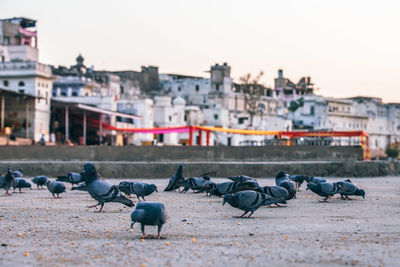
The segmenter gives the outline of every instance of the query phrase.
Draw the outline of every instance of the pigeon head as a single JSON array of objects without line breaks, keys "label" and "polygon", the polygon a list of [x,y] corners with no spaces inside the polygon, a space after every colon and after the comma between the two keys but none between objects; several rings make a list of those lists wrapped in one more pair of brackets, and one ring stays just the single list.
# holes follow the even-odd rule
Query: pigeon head
[{"label": "pigeon head", "polygon": [[201,177],[204,178],[202,179],[209,181],[210,181],[211,177],[209,175],[205,175]]},{"label": "pigeon head", "polygon": [[357,196],[362,196],[365,200],[365,191],[362,189],[357,189],[355,193],[353,193]]},{"label": "pigeon head", "polygon": [[82,168],[81,176],[83,177],[85,181],[93,179],[96,179],[98,175],[96,168],[92,163],[85,163]]},{"label": "pigeon head", "polygon": [[150,187],[151,191],[153,192],[155,192],[153,191],[158,192],[157,187],[155,184],[151,184]]},{"label": "pigeon head", "polygon": [[276,178],[281,178],[285,176],[285,172],[284,171],[280,171],[277,175]]},{"label": "pigeon head", "polygon": [[131,227],[131,229],[136,222],[141,222],[145,217],[145,211],[142,209],[136,209],[133,213],[132,211],[131,218],[132,220]]},{"label": "pigeon head", "polygon": [[10,175],[12,173],[12,169],[10,168],[8,168],[7,171]]},{"label": "pigeon head", "polygon": [[222,205],[226,205],[224,204],[228,202],[229,203],[233,200],[234,196],[233,194],[228,194],[224,196]]}]

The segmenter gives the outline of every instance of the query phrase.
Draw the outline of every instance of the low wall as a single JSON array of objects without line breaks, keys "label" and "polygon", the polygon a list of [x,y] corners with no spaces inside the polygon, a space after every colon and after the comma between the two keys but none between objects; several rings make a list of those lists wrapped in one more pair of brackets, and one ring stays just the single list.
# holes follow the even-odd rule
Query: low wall
[{"label": "low wall", "polygon": [[[399,175],[400,163],[387,161],[351,161],[329,162],[325,161],[323,162],[189,162],[184,164],[185,168],[183,174],[186,177],[198,176],[208,172],[212,172],[211,176],[216,177],[225,177],[243,174],[253,177],[274,177],[281,170],[293,174],[304,174],[309,176],[354,177],[367,177],[378,176]],[[97,167],[100,174],[106,178],[166,178],[171,177],[178,167],[179,162],[93,162]],[[83,162],[79,161],[22,161],[4,162],[0,162],[0,172],[4,174],[9,166],[13,169],[22,168],[26,177],[30,177],[38,175],[46,175],[52,177],[65,174],[69,172],[80,172]]]},{"label": "low wall", "polygon": [[259,161],[261,162],[272,161],[347,161],[362,160],[362,150],[360,146],[350,147],[329,147],[293,146],[289,147],[285,146],[234,147],[225,147],[221,146],[217,147],[171,147],[135,146],[115,147],[117,146],[77,146],[73,147],[63,146],[46,147],[40,146],[4,146],[0,148],[0,161],[21,160],[52,160],[69,161],[73,160],[90,161],[140,161],[149,162],[158,161],[162,162],[175,161],[187,162],[208,161]]}]

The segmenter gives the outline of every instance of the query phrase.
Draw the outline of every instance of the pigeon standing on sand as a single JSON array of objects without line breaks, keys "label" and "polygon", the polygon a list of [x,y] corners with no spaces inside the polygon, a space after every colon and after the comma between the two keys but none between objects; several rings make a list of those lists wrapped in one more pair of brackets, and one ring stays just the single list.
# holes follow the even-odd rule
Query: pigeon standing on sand
[{"label": "pigeon standing on sand", "polygon": [[201,190],[204,186],[210,180],[209,177],[205,177],[207,176],[199,178],[200,177],[193,177],[185,179],[181,184],[184,188],[181,192],[181,193],[185,193],[190,189],[194,191],[195,190]]},{"label": "pigeon standing on sand", "polygon": [[137,222],[141,224],[141,229],[144,239],[145,235],[145,225],[153,225],[151,226],[157,225],[158,229],[158,234],[157,238],[160,239],[162,234],[160,234],[162,226],[167,222],[167,216],[166,211],[163,203],[157,202],[149,202],[145,201],[137,204],[136,209],[132,212],[131,217],[132,221],[131,228],[133,228],[133,225]]},{"label": "pigeon standing on sand", "polygon": [[131,194],[135,194],[140,202],[140,196],[145,202],[144,196],[148,196],[154,192],[158,192],[157,187],[155,184],[151,184],[140,182],[121,182],[118,186],[118,188],[128,196]]},{"label": "pigeon standing on sand", "polygon": [[254,180],[249,180],[245,182],[226,182],[217,184],[216,183],[214,188],[209,191],[210,195],[220,196],[241,191],[248,190],[255,190],[260,187],[259,186],[258,182]]},{"label": "pigeon standing on sand", "polygon": [[15,178],[13,174],[11,169],[9,167],[6,175],[1,177],[0,184],[0,188],[2,188],[6,191],[5,195],[11,195],[11,193],[9,193],[10,188],[14,185],[14,182]]},{"label": "pigeon standing on sand", "polygon": [[246,211],[239,217],[242,217],[249,212],[251,212],[248,217],[251,217],[254,212],[260,207],[279,203],[286,204],[286,200],[279,198],[274,198],[266,194],[254,191],[246,190],[247,191],[242,191],[232,194],[225,195],[223,201],[223,206],[227,202],[233,207]]},{"label": "pigeon standing on sand", "polygon": [[98,212],[102,212],[103,207],[105,203],[110,202],[118,202],[123,204],[129,207],[133,207],[134,205],[132,201],[126,197],[122,195],[120,191],[117,186],[102,180],[95,167],[92,163],[85,163],[82,168],[83,168],[83,172],[81,174],[84,178],[88,193],[98,202],[97,204],[87,207],[90,208],[96,207],[100,205],[101,206]]},{"label": "pigeon standing on sand", "polygon": [[283,187],[288,191],[289,195],[286,199],[289,200],[293,198],[296,198],[296,183],[290,179],[290,176],[282,171],[280,171],[277,175],[275,179],[277,187],[278,186]]},{"label": "pigeon standing on sand", "polygon": [[22,188],[30,188],[31,190],[31,183],[27,182],[25,179],[21,178],[15,178],[13,186],[14,192],[17,187],[19,189],[19,193],[22,193]]},{"label": "pigeon standing on sand", "polygon": [[181,186],[181,182],[185,181],[184,180],[184,178],[182,174],[184,166],[182,165],[184,164],[180,164],[175,174],[171,177],[168,186],[163,190],[166,191],[173,191],[180,188]]},{"label": "pigeon standing on sand", "polygon": [[46,186],[49,192],[52,193],[53,197],[56,198],[55,193],[57,196],[57,198],[61,198],[59,196],[60,193],[66,192],[66,187],[62,182],[58,181],[53,181],[49,179],[46,182]]},{"label": "pigeon standing on sand", "polygon": [[46,183],[48,179],[48,177],[46,176],[38,176],[34,177],[31,181],[36,184],[38,189],[39,189],[39,185],[42,189],[43,187]]},{"label": "pigeon standing on sand", "polygon": [[312,183],[308,183],[307,185],[307,189],[305,190],[310,190],[320,196],[325,197],[323,200],[323,202],[325,202],[335,194],[339,193],[343,186],[341,183],[334,183],[323,182],[316,184]]},{"label": "pigeon standing on sand", "polygon": [[339,191],[338,193],[340,194],[342,199],[350,199],[349,196],[363,196],[361,197],[365,198],[365,191],[362,189],[358,189],[357,186],[350,182],[352,181],[348,180],[344,180],[346,181],[339,182],[337,183],[341,183],[342,187]]}]

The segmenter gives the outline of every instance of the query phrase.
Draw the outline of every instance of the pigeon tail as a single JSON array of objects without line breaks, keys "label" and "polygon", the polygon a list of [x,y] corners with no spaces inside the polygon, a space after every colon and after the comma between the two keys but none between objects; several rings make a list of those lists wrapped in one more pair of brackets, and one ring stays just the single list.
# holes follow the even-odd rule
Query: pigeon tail
[{"label": "pigeon tail", "polygon": [[129,207],[133,207],[134,205],[133,201],[122,195],[117,197],[112,201],[115,202],[119,202]]}]

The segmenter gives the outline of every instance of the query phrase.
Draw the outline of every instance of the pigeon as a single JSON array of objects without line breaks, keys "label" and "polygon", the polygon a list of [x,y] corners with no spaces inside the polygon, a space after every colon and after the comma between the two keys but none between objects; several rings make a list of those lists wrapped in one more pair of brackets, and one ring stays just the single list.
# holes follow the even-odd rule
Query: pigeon
[{"label": "pigeon", "polygon": [[22,193],[21,189],[24,188],[30,188],[31,190],[31,183],[27,182],[25,179],[21,178],[17,177],[19,178],[15,178],[13,186],[14,192],[16,188],[19,188],[19,192]]},{"label": "pigeon", "polygon": [[289,175],[282,171],[280,171],[277,175],[275,179],[276,183],[276,186],[279,186],[284,188],[288,191],[289,195],[287,199],[285,200],[289,200],[293,198],[296,198],[296,183],[290,179],[290,175]]},{"label": "pigeon", "polygon": [[37,176],[30,180],[32,181],[32,182],[36,184],[38,189],[39,189],[39,185],[42,189],[43,187],[46,183],[48,179],[47,176]]},{"label": "pigeon", "polygon": [[118,202],[123,204],[129,207],[133,207],[134,205],[132,201],[121,194],[121,193],[117,186],[102,180],[95,167],[92,163],[86,163],[82,166],[83,170],[81,174],[85,181],[87,188],[88,193],[98,202],[96,205],[89,206],[88,208],[92,208],[94,207],[101,206],[97,212],[102,212],[103,207],[106,202]]},{"label": "pigeon", "polygon": [[195,193],[199,193],[206,192],[208,196],[209,195],[210,195],[211,190],[215,189],[216,187],[216,183],[215,183],[211,181],[205,181],[204,185],[202,186],[200,186],[196,189],[199,190]]},{"label": "pigeon", "polygon": [[81,183],[83,180],[82,176],[79,173],[71,172],[64,176],[58,176],[56,180],[56,181],[65,182],[71,183],[72,185]]},{"label": "pigeon", "polygon": [[168,186],[163,190],[166,191],[173,191],[180,188],[181,184],[184,180],[184,178],[182,174],[183,168],[184,168],[183,164],[180,164],[175,174],[171,177]]},{"label": "pigeon", "polygon": [[284,172],[282,171],[280,171],[275,178],[276,184],[278,187],[280,183],[284,181],[290,180],[290,176]]},{"label": "pigeon", "polygon": [[228,177],[228,179],[232,180],[234,182],[244,182],[252,180],[255,180],[250,177],[245,175],[240,175],[238,176]]},{"label": "pigeon", "polygon": [[208,180],[206,179],[210,177],[205,176],[200,178],[198,177],[193,177],[185,179],[181,184],[184,188],[181,192],[181,193],[185,193],[190,189],[194,191],[197,190],[199,190],[204,187],[205,184],[209,182],[209,178]]},{"label": "pigeon", "polygon": [[[49,179],[46,182],[46,186],[49,192],[52,193],[53,197],[56,198],[60,198],[59,194],[65,192],[66,192],[66,187],[63,182],[57,181],[53,181]],[[56,193],[57,197],[55,195]]]},{"label": "pigeon", "polygon": [[354,184],[353,185],[349,179],[337,183],[341,183],[342,187],[338,194],[340,194],[342,199],[351,199],[348,197],[353,195],[356,196],[363,196],[361,197],[365,198],[365,191],[362,189],[358,189]]},{"label": "pigeon", "polygon": [[121,182],[118,186],[119,189],[127,195],[134,194],[136,195],[139,201],[140,201],[140,196],[145,202],[144,196],[147,196],[151,194],[155,191],[156,192],[158,192],[157,187],[155,184],[150,184],[139,182]]},{"label": "pigeon", "polygon": [[75,187],[73,187],[72,186],[71,191],[79,190],[77,191],[87,191],[87,187],[85,182],[82,183]]},{"label": "pigeon", "polygon": [[286,200],[290,200],[291,199],[296,198],[296,189],[295,182],[294,182],[290,180],[284,180],[286,181],[282,181],[278,186],[285,188],[288,192],[289,194]]},{"label": "pigeon", "polygon": [[258,188],[259,186],[257,182],[258,181],[250,180],[252,181],[240,182],[226,182],[217,184],[216,183],[214,188],[209,191],[211,197],[211,195],[213,195],[220,196],[241,191],[248,190],[254,190]]},{"label": "pigeon", "polygon": [[17,178],[22,178],[23,176],[23,171],[20,169],[16,170],[14,170],[13,173],[14,177]]},{"label": "pigeon", "polygon": [[289,196],[289,194],[288,190],[280,186],[265,186],[263,187],[259,187],[256,191],[264,193],[270,195],[271,197],[284,199],[287,200],[288,200]]},{"label": "pigeon", "polygon": [[6,175],[1,177],[0,184],[0,188],[6,189],[4,190],[6,191],[5,195],[11,195],[11,193],[9,193],[10,188],[14,185],[14,182],[15,178],[12,172],[11,168],[8,168],[7,173]]},{"label": "pigeon", "polygon": [[296,184],[296,189],[298,192],[300,188],[303,183],[308,177],[304,175],[296,175],[294,176],[290,176],[290,180],[294,181]]},{"label": "pigeon", "polygon": [[166,223],[167,219],[167,215],[164,204],[159,202],[152,202],[144,201],[137,204],[136,209],[132,212],[131,217],[132,221],[131,228],[133,228],[133,225],[137,222],[141,224],[141,230],[143,235],[142,238],[145,238],[145,225],[153,225],[151,226],[157,225],[158,229],[158,234],[157,238],[160,239],[162,234],[160,234],[162,226]]},{"label": "pigeon", "polygon": [[310,190],[320,196],[325,197],[323,200],[323,202],[325,202],[335,194],[339,193],[343,186],[341,183],[334,183],[323,182],[316,184],[312,183],[308,183],[307,185],[307,189],[305,190]]},{"label": "pigeon", "polygon": [[279,203],[286,204],[286,200],[279,198],[275,198],[263,193],[258,192],[249,190],[244,190],[246,191],[241,191],[234,194],[225,195],[223,200],[223,204],[228,203],[233,207],[246,211],[240,216],[241,218],[249,212],[251,212],[248,218],[252,216],[252,215],[259,207]]},{"label": "pigeon", "polygon": [[306,179],[307,183],[311,183],[316,184],[323,182],[326,182],[326,179],[321,177],[307,177]]}]

